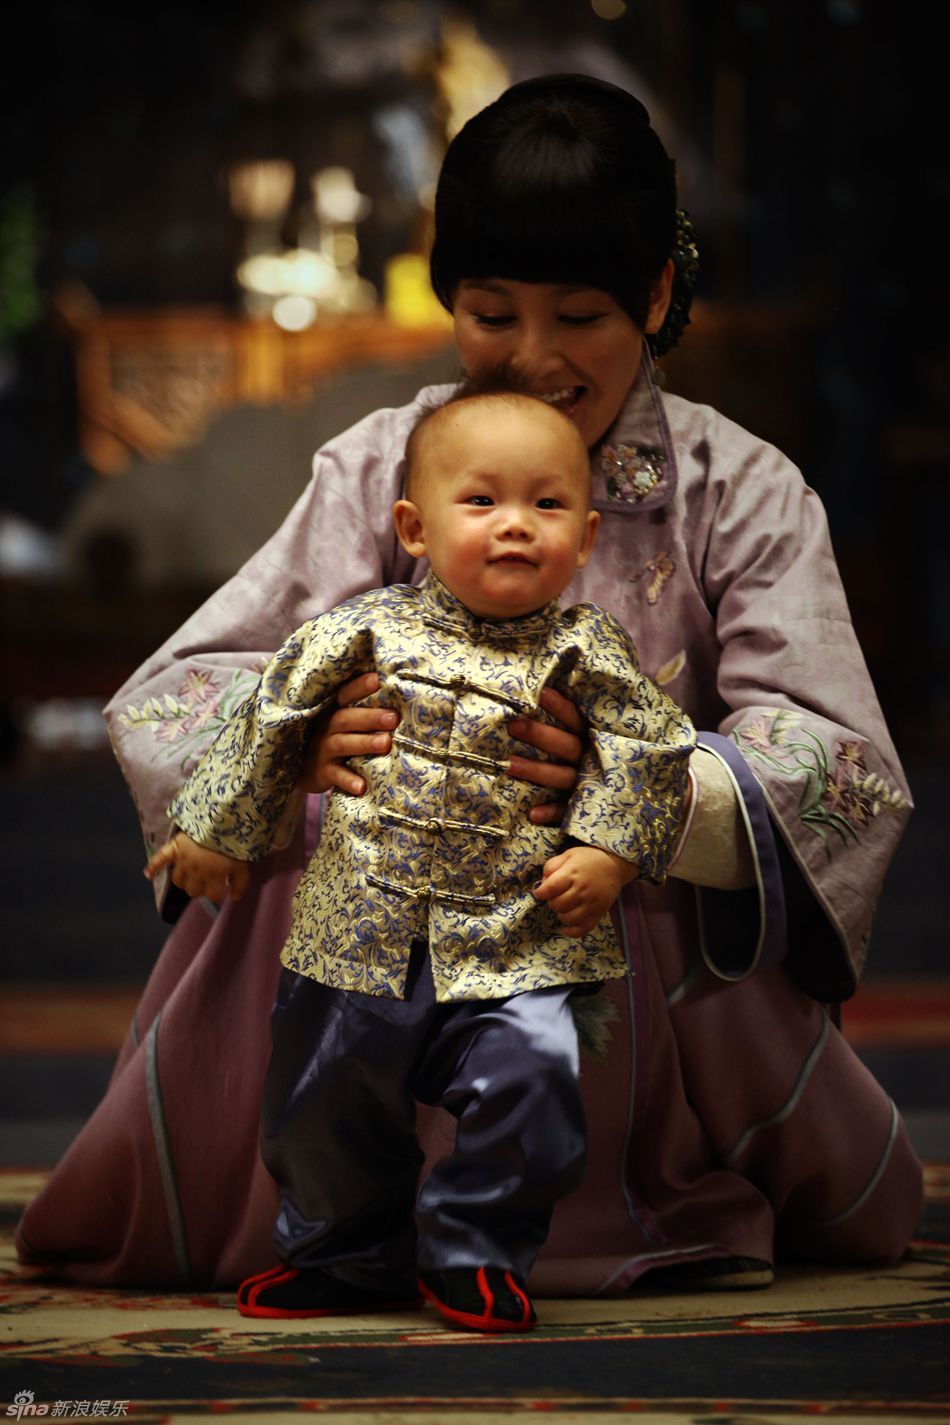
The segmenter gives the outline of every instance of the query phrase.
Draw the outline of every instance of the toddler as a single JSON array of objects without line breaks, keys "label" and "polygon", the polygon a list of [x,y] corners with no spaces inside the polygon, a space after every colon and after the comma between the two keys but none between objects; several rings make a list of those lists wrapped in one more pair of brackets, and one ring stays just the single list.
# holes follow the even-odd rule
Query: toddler
[{"label": "toddler", "polygon": [[[627,972],[608,912],[623,886],[637,876],[663,880],[684,811],[693,726],[665,694],[640,673],[633,644],[616,619],[592,604],[561,610],[556,600],[591,553],[600,515],[592,509],[588,454],[574,424],[554,406],[524,392],[464,390],[421,418],[408,443],[406,495],[392,507],[396,534],[407,552],[430,565],[421,586],[396,585],[357,596],[293,632],[169,808],[179,830],[148,862],[149,877],[164,867],[190,895],[241,895],[250,863],[267,854],[303,767],[309,735],[341,686],[360,672],[379,672],[378,700],[400,717],[389,754],[357,759],[366,793],[327,797],[319,845],[297,888],[272,1027],[272,1054],[264,1095],[262,1153],[281,1195],[273,1242],[282,1263],[242,1283],[237,1305],[244,1316],[299,1317],[415,1306],[425,1296],[454,1325],[481,1331],[522,1331],[536,1322],[525,1284],[558,1200],[580,1183],[586,1138],[570,996]],[[588,746],[561,827],[537,826],[527,815],[545,791],[506,775],[512,718],[540,718],[539,695],[547,685],[570,697],[588,721]],[[416,1192],[422,1157],[414,1132],[415,1101],[443,1106],[458,1120],[455,1145]]]}]

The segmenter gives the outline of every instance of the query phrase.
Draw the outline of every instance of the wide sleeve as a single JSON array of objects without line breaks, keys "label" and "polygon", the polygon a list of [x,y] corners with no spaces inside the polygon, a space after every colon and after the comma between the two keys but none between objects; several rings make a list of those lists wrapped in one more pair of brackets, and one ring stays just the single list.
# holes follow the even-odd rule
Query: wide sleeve
[{"label": "wide sleeve", "polygon": [[641,672],[635,647],[626,631],[610,614],[590,604],[572,609],[579,651],[569,671],[554,682],[580,709],[588,723],[588,743],[562,825],[565,834],[580,842],[613,852],[636,865],[642,878],[659,883],[665,878],[683,818],[688,782],[688,764],[696,739],[692,723],[667,694]]},{"label": "wide sleeve", "polygon": [[705,490],[701,568],[706,601],[714,614],[721,651],[717,676],[719,698],[728,710],[716,730],[738,754],[762,794],[773,827],[783,876],[788,927],[788,967],[805,989],[822,999],[849,995],[862,966],[881,882],[910,810],[909,793],[854,632],[830,542],[824,509],[795,467],[774,448],[726,434]]},{"label": "wide sleeve", "polygon": [[[312,480],[276,534],[151,657],[118,692],[104,711],[113,746],[137,806],[149,854],[167,838],[171,825],[166,810],[180,786],[234,710],[250,693],[269,658],[295,627],[356,594],[395,581],[411,579],[412,563],[403,557],[393,534],[390,508],[400,489],[406,433],[418,407],[377,412],[322,448],[315,457]],[[156,892],[161,902],[165,878],[156,878]]]},{"label": "wide sleeve", "polygon": [[338,688],[351,677],[372,668],[372,595],[333,610],[296,630],[268,663],[254,692],[237,708],[168,808],[172,821],[199,844],[240,860],[257,861],[270,850],[288,800],[301,775],[308,739],[315,719],[330,704]]}]

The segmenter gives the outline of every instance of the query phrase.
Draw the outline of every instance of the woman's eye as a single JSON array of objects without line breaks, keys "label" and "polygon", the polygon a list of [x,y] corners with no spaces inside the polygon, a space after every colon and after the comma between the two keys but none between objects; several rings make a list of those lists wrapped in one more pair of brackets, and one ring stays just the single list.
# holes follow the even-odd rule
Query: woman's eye
[{"label": "woman's eye", "polygon": [[579,315],[569,314],[561,314],[560,321],[564,324],[570,327],[585,327],[591,325],[599,320],[599,314],[592,314]]},{"label": "woman's eye", "polygon": [[513,318],[506,314],[478,314],[472,313],[473,319],[478,326],[490,328],[501,328],[511,323]]}]

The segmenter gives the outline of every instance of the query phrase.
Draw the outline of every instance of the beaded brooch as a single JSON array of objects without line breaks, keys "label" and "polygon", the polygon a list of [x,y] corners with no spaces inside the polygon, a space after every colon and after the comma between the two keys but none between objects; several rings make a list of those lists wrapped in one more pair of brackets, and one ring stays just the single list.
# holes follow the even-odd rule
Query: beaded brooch
[{"label": "beaded brooch", "polygon": [[605,475],[607,496],[611,499],[629,503],[637,503],[646,497],[663,479],[666,457],[662,451],[650,446],[604,445],[601,455],[601,465]]}]

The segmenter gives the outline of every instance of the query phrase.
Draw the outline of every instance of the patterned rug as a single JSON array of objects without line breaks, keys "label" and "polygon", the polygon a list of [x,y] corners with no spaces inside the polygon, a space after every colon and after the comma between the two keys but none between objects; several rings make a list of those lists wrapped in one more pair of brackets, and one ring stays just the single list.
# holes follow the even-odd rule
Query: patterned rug
[{"label": "patterned rug", "polygon": [[838,1422],[950,1422],[950,1168],[931,1166],[927,1173],[928,1208],[921,1239],[901,1266],[884,1270],[782,1269],[768,1292],[679,1295],[639,1289],[626,1300],[542,1300],[538,1328],[531,1336],[494,1339],[444,1329],[432,1311],[299,1322],[249,1322],[235,1313],[230,1296],[63,1287],[17,1268],[9,1241],[13,1222],[43,1175],[13,1170],[0,1175],[3,1237],[0,1283],[0,1416],[136,1420],[184,1425],[224,1414],[232,1421],[327,1419],[476,1425],[514,1414],[539,1414],[557,1423],[596,1418],[673,1425],[802,1425],[819,1417]]}]

